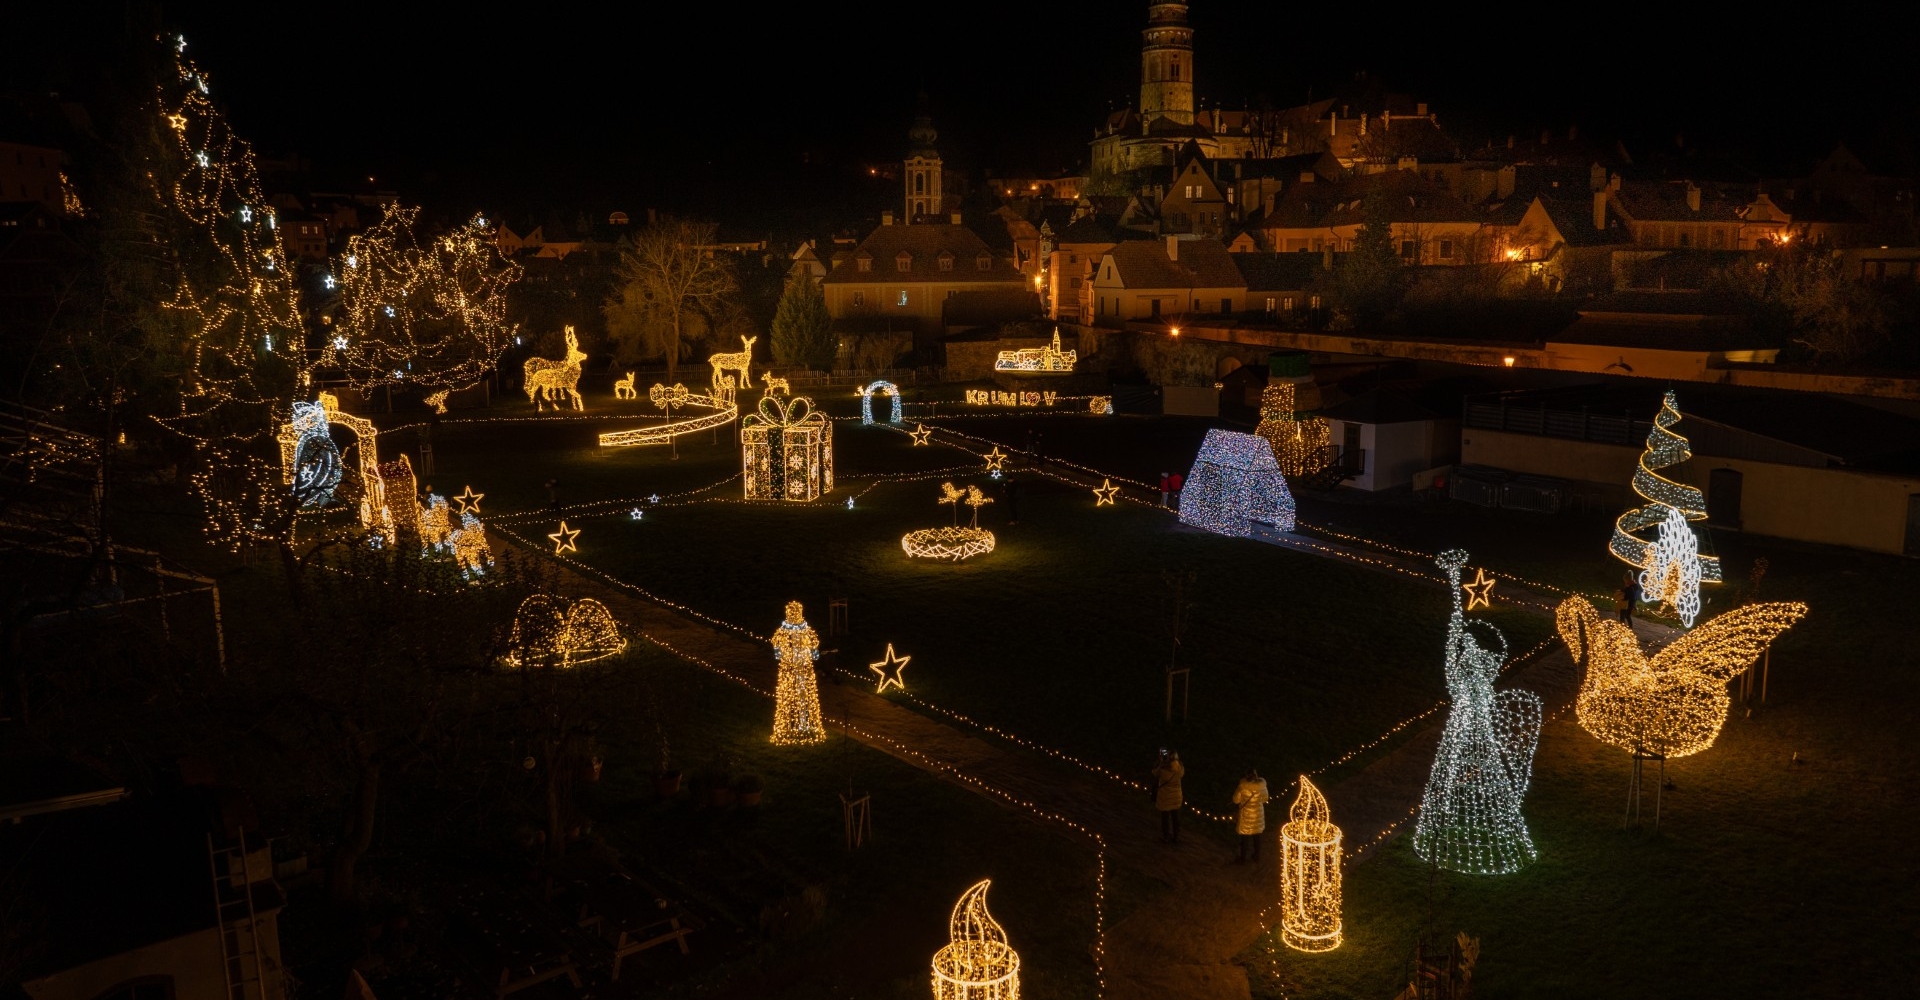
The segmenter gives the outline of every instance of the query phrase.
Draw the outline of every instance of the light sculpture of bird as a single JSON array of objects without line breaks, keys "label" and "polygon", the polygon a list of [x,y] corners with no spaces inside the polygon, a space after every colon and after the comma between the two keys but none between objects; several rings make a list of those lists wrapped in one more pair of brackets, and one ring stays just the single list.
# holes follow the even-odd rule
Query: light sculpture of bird
[{"label": "light sculpture of bird", "polygon": [[1736,608],[1701,624],[1650,656],[1644,655],[1638,638],[1626,624],[1601,616],[1584,597],[1568,597],[1555,611],[1558,630],[1577,664],[1584,664],[1586,672],[1576,703],[1577,720],[1595,739],[1631,753],[1676,758],[1701,752],[1713,745],[1731,707],[1727,682],[1756,661],[1770,644],[1809,611],[1802,603],[1758,603]]}]

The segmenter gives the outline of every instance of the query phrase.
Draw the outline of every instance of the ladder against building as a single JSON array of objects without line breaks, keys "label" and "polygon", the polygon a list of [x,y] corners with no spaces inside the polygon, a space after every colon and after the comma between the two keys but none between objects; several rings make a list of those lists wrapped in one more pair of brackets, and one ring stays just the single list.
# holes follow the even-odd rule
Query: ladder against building
[{"label": "ladder against building", "polygon": [[264,955],[260,907],[256,906],[256,893],[264,890],[272,899],[265,907],[269,913],[277,911],[280,898],[278,884],[274,881],[271,852],[265,839],[255,832],[250,846],[246,829],[238,828],[233,843],[216,842],[214,833],[207,837],[210,872],[216,910],[216,930],[222,953],[222,971],[226,988],[225,1000],[284,1000],[277,974],[270,982],[267,974],[269,962],[277,967],[277,958]]}]

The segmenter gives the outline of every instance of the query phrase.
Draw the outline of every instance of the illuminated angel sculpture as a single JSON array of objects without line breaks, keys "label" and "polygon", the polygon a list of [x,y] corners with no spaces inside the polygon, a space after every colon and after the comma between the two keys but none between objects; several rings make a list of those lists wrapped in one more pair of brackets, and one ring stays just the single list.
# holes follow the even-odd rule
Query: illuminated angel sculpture
[{"label": "illuminated angel sculpture", "polygon": [[1460,577],[1468,555],[1460,549],[1442,552],[1436,560],[1450,579],[1453,604],[1446,649],[1446,684],[1451,704],[1440,744],[1420,808],[1413,842],[1419,857],[1448,870],[1472,874],[1501,874],[1518,870],[1535,860],[1537,853],[1521,813],[1543,716],[1540,699],[1529,691],[1493,691],[1493,685],[1507,656],[1505,637],[1490,626],[1476,622],[1499,643],[1497,648],[1482,647],[1464,615]]},{"label": "illuminated angel sculpture", "polygon": [[785,606],[785,619],[771,638],[778,662],[775,714],[772,743],[784,745],[822,743],[826,738],[820,706],[814,664],[820,654],[817,634],[804,619],[802,604],[794,600]]},{"label": "illuminated angel sculpture", "polygon": [[1712,618],[1647,658],[1631,628],[1611,618],[1602,618],[1586,599],[1576,596],[1564,600],[1556,610],[1557,627],[1576,663],[1583,662],[1587,671],[1575,705],[1580,725],[1600,741],[1633,754],[1675,758],[1697,753],[1711,747],[1729,712],[1728,681],[1754,662],[1774,640],[1806,614],[1808,606],[1798,603],[1749,604]]},{"label": "illuminated angel sculpture", "polygon": [[985,900],[992,880],[982,880],[968,889],[956,903],[950,916],[949,943],[936,952],[932,965],[934,1000],[1019,1000],[1019,955],[1010,946],[1004,930],[989,913]]}]

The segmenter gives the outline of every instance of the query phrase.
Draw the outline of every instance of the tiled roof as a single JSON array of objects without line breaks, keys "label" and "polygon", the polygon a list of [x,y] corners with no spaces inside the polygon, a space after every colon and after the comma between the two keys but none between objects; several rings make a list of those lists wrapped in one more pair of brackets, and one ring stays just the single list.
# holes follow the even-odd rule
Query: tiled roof
[{"label": "tiled roof", "polygon": [[1249,292],[1284,291],[1302,291],[1311,283],[1321,267],[1323,257],[1319,254],[1293,253],[1238,253],[1231,256]]},{"label": "tiled roof", "polygon": [[1628,182],[1615,195],[1628,217],[1636,221],[1694,222],[1715,221],[1738,222],[1743,218],[1742,213],[1755,198],[1751,190],[1735,191],[1712,187],[1699,187],[1699,209],[1693,209],[1688,202],[1689,184],[1684,182],[1645,183]]},{"label": "tiled roof", "polygon": [[1178,261],[1168,258],[1165,241],[1122,242],[1109,251],[1122,284],[1129,288],[1201,288],[1244,287],[1244,280],[1225,246],[1210,240],[1192,240],[1178,241]]},{"label": "tiled roof", "polygon": [[1094,215],[1087,215],[1073,221],[1057,233],[1055,239],[1056,245],[1075,244],[1111,243],[1119,241],[1115,231],[1117,218]]},{"label": "tiled roof", "polygon": [[[827,284],[936,282],[941,283],[999,282],[1023,284],[1026,280],[1007,257],[994,254],[980,236],[967,227],[948,224],[880,225],[858,245],[847,263],[839,263],[823,280]],[[938,268],[942,252],[953,254],[952,270]],[[860,271],[857,263],[864,255],[873,261],[870,271]],[[909,255],[909,269],[900,271],[897,262],[903,252]],[[990,258],[987,270],[979,269],[976,260],[983,254]]]},{"label": "tiled roof", "polygon": [[1632,236],[1610,204],[1606,207],[1607,230],[1596,229],[1593,223],[1592,196],[1582,199],[1569,198],[1551,199],[1543,197],[1538,199],[1566,244],[1572,247],[1591,247],[1633,243]]}]

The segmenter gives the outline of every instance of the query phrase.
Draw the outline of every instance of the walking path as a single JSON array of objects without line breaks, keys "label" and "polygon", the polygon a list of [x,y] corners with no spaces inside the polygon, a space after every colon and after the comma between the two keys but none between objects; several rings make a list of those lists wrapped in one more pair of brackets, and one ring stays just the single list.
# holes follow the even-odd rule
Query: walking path
[{"label": "walking path", "polygon": [[[1116,864],[1165,888],[1148,903],[1105,929],[1103,956],[1105,994],[1118,1000],[1171,997],[1242,1000],[1250,995],[1246,973],[1234,960],[1276,920],[1277,860],[1270,849],[1259,866],[1231,866],[1221,839],[1198,831],[1178,845],[1161,844],[1145,791],[1116,776],[1105,780],[998,739],[984,739],[822,671],[821,707],[831,726],[883,752],[998,801],[1068,827],[1098,845],[1102,866],[1096,911],[1104,910],[1105,872]],[[766,640],[688,609],[673,609],[579,562],[558,558],[574,592],[603,601],[628,627],[667,650],[768,696],[774,687],[775,664]],[[1437,710],[1406,727],[1414,731],[1381,759],[1324,790],[1349,839],[1350,863],[1358,862],[1406,828],[1424,788],[1444,714]],[[1344,559],[1380,572],[1441,582],[1428,561],[1295,534],[1272,542],[1312,555]],[[1540,694],[1551,715],[1570,704],[1580,678],[1564,649],[1555,642],[1515,672],[1515,684]],[[1553,598],[1510,585],[1501,598],[1551,613]],[[1283,786],[1268,809],[1270,842],[1292,796]],[[509,529],[494,528],[531,551],[546,554]],[[1647,639],[1662,627],[1642,624]]]}]

